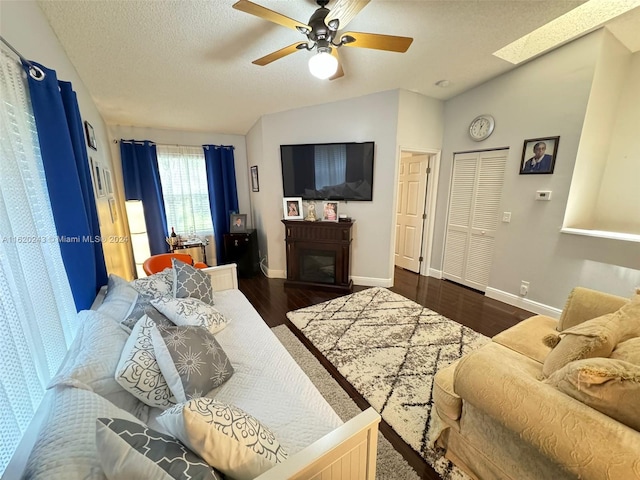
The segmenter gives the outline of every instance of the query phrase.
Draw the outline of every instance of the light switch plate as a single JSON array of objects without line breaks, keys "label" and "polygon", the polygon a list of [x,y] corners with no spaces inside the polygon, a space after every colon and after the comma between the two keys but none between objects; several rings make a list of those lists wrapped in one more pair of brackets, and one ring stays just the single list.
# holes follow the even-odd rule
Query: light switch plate
[{"label": "light switch plate", "polygon": [[511,217],[511,212],[503,212],[502,221],[504,223],[510,223]]}]

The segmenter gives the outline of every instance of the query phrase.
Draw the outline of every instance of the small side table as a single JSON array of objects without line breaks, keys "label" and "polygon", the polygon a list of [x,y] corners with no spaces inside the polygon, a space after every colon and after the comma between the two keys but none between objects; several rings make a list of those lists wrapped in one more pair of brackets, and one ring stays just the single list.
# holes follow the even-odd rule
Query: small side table
[{"label": "small side table", "polygon": [[224,262],[228,264],[231,263],[236,263],[238,268],[238,275],[241,277],[251,277],[258,273],[259,267],[257,233],[255,229],[250,229],[245,232],[239,233],[228,233],[224,235]]},{"label": "small side table", "polygon": [[198,240],[194,241],[186,241],[179,243],[176,247],[171,248],[171,252],[180,253],[185,253],[190,255],[193,259],[194,263],[201,262],[206,264],[206,257],[205,244],[201,241]]}]

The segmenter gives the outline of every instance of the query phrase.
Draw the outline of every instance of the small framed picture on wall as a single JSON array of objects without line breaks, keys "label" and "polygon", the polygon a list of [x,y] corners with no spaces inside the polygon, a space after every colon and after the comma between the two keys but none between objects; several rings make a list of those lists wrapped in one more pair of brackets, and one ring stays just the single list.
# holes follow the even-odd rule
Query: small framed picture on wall
[{"label": "small framed picture on wall", "polygon": [[259,182],[258,171],[258,167],[259,166],[255,165],[250,167],[251,171],[251,178],[252,192],[259,192]]},{"label": "small framed picture on wall", "polygon": [[303,219],[302,202],[302,197],[285,197],[283,199],[284,219],[290,220],[293,219]]},{"label": "small framed picture on wall", "polygon": [[87,141],[87,145],[94,150],[97,150],[97,144],[93,127],[92,126],[89,122],[85,121],[84,123],[85,127],[85,132]]},{"label": "small framed picture on wall", "polygon": [[550,137],[524,140],[524,144],[520,169],[520,174],[553,174],[559,142],[559,136]]}]

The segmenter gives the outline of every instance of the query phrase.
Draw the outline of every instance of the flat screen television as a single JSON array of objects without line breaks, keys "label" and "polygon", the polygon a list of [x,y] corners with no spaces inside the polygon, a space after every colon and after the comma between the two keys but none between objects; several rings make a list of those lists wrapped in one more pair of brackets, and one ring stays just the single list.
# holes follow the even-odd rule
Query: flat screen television
[{"label": "flat screen television", "polygon": [[357,143],[346,143],[280,145],[281,155],[284,197],[301,197],[306,200],[325,200],[372,201],[374,150],[374,142],[367,142]]}]

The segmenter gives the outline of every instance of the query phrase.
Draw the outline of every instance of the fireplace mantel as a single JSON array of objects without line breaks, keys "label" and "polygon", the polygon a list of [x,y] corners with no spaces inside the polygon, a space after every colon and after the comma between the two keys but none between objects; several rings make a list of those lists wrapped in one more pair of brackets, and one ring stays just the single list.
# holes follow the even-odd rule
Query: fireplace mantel
[{"label": "fireplace mantel", "polygon": [[287,274],[286,286],[300,286],[313,287],[348,292],[352,291],[352,282],[350,278],[350,254],[352,222],[334,222],[322,221],[312,222],[301,220],[282,220],[285,227]]}]

